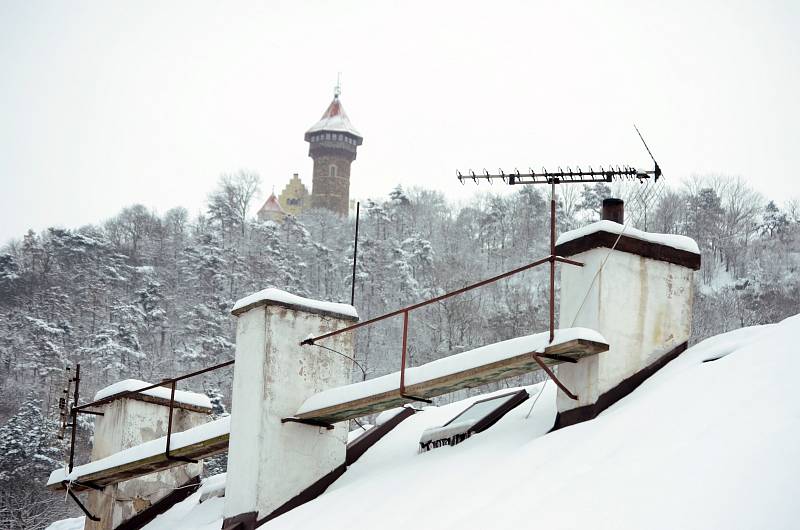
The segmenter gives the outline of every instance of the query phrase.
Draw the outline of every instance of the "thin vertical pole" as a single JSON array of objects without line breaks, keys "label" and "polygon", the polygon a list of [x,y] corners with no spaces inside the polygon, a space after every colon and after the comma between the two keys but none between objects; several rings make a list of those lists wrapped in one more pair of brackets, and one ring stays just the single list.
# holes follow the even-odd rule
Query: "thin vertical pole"
[{"label": "thin vertical pole", "polygon": [[555,239],[556,229],[555,225],[556,219],[556,212],[555,177],[551,181],[551,201],[550,236],[550,270],[549,303],[549,340],[551,344],[554,339],[554,299],[555,277]]},{"label": "thin vertical pole", "polygon": [[80,363],[76,364],[75,379],[74,377],[75,386],[73,400],[73,406],[71,412],[72,429],[71,434],[71,438],[69,462],[69,472],[72,472],[74,465],[74,458],[76,438],[77,420],[77,411],[79,396],[80,372]]},{"label": "thin vertical pole", "polygon": [[354,305],[355,277],[356,278],[357,250],[358,240],[359,222],[360,206],[360,202],[357,202],[356,214],[355,229],[354,245],[353,264],[352,270],[351,293],[351,305]]},{"label": "thin vertical pole", "polygon": [[408,321],[408,311],[403,311],[403,325],[402,348],[402,355],[400,377],[400,393],[403,394],[405,393],[405,372],[407,352],[407,343]]},{"label": "thin vertical pole", "polygon": [[176,382],[174,379],[171,384],[171,390],[169,407],[168,418],[168,430],[166,440],[166,447],[165,456],[169,458],[171,438],[173,413],[174,401],[176,386]]}]

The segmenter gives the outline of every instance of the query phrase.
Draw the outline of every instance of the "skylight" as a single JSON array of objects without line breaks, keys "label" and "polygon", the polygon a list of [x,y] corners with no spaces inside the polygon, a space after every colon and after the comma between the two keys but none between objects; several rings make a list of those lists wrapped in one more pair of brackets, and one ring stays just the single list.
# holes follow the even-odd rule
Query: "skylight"
[{"label": "skylight", "polygon": [[511,392],[477,401],[442,426],[429,428],[424,431],[420,439],[420,451],[425,451],[445,445],[455,445],[462,442],[473,434],[481,432],[489,428],[507,413],[530,397],[525,389],[517,391]]}]

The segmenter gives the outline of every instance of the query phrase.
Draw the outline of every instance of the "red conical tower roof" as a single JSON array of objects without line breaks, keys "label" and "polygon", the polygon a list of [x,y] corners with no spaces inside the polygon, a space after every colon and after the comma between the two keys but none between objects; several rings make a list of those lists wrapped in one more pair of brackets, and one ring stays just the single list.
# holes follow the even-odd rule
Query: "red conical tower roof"
[{"label": "red conical tower roof", "polygon": [[310,133],[321,132],[334,132],[347,133],[353,136],[357,139],[357,143],[360,145],[363,138],[354,126],[353,126],[344,110],[337,93],[320,120],[306,132],[306,139],[308,142]]}]

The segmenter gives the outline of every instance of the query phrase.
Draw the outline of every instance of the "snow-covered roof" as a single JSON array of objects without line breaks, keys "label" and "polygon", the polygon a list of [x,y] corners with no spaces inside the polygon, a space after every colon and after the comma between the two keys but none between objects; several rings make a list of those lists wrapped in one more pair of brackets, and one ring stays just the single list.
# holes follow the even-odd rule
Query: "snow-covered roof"
[{"label": "snow-covered roof", "polygon": [[301,297],[276,288],[267,288],[258,292],[240,299],[236,302],[232,310],[232,314],[238,314],[247,309],[260,305],[274,304],[314,312],[328,314],[352,320],[358,320],[357,312],[353,305],[322,301]]},{"label": "snow-covered roof", "polygon": [[45,530],[84,530],[85,524],[85,519],[84,515],[79,517],[69,518],[53,522],[52,524],[48,526]]},{"label": "snow-covered roof", "polygon": [[[95,394],[94,399],[96,401],[111,397],[126,392],[136,391],[153,385],[147,382],[135,379],[127,379],[115,383],[100,390]],[[175,395],[175,401],[178,403],[211,410],[212,406],[210,399],[207,395],[190,391],[176,390]],[[140,393],[148,396],[169,401],[170,399],[171,389],[164,387],[156,387]],[[133,394],[132,398],[137,397]]]},{"label": "snow-covered roof", "polygon": [[666,246],[700,255],[699,247],[695,241],[691,238],[686,236],[671,234],[663,234],[646,232],[608,220],[602,220],[583,227],[563,233],[558,237],[556,245],[560,245],[598,232],[606,232],[618,235],[622,233],[624,236],[648,242]]},{"label": "snow-covered roof", "polygon": [[355,128],[350,121],[337,95],[333,100],[328,107],[320,120],[307,131],[306,135],[311,133],[324,131],[331,132],[341,132],[350,134],[360,139],[364,138]]},{"label": "snow-covered roof", "polygon": [[[429,407],[402,422],[375,445],[320,497],[264,524],[263,529],[287,530],[319,527],[331,530],[380,527],[388,529],[429,528],[462,530],[466,528],[520,529],[535,526],[550,530],[588,528],[624,530],[690,528],[795,528],[798,511],[793,494],[800,469],[800,400],[793,399],[800,362],[795,346],[800,330],[800,315],[774,325],[742,329],[712,338],[692,347],[651,377],[635,391],[593,420],[549,433],[556,416],[556,387],[548,382],[526,388],[532,398],[508,413],[496,425],[456,446],[418,454],[418,441],[425,428],[441,425],[487,394],[438,407]],[[144,530],[217,530],[221,527],[224,501],[216,497],[202,503],[198,492],[151,522]],[[357,507],[357,518],[333,517],[345,507]],[[413,495],[413,510],[402,498]]]},{"label": "snow-covered roof", "polygon": [[286,214],[285,213],[278,200],[273,192],[266,201],[259,211],[259,214],[263,213],[273,212],[282,214]]}]

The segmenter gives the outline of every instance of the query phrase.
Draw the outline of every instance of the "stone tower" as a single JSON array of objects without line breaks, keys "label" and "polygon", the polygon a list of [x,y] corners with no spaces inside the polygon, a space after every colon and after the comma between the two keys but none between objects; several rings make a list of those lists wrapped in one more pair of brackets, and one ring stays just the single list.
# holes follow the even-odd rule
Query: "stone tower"
[{"label": "stone tower", "polygon": [[348,216],[349,206],[350,167],[356,157],[357,147],[362,144],[363,138],[350,122],[339,99],[340,90],[337,86],[333,100],[320,120],[305,133],[305,140],[310,143],[309,155],[314,161],[312,182],[311,205],[316,208],[324,208],[344,216]]}]

